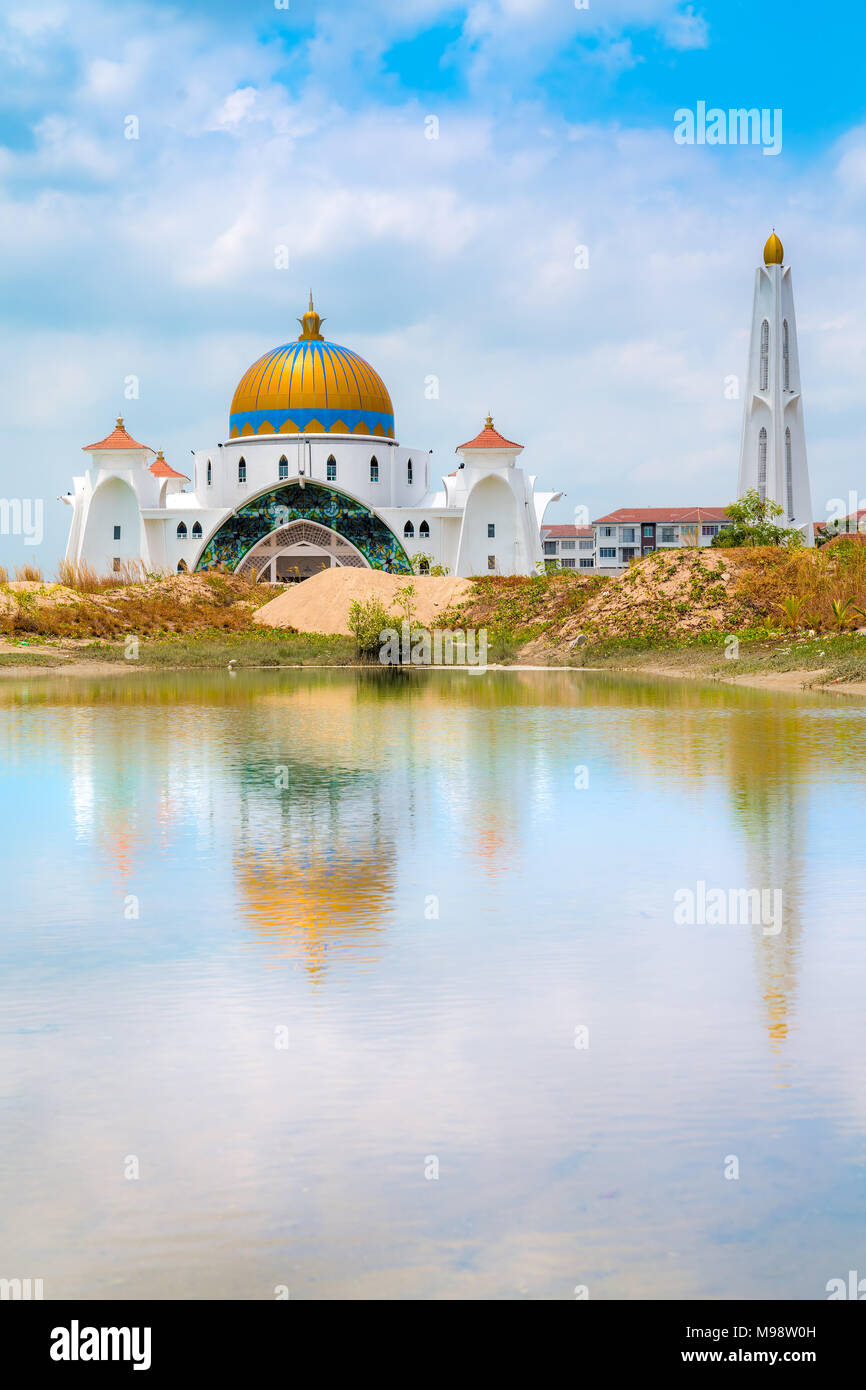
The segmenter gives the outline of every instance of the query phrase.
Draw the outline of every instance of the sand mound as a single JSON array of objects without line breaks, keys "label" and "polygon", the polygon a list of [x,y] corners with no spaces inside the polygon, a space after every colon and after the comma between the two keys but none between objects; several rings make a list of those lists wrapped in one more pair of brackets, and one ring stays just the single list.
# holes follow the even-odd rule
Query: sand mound
[{"label": "sand mound", "polygon": [[254,622],[272,627],[291,627],[300,632],[330,634],[349,634],[348,616],[351,603],[377,597],[389,611],[393,608],[397,590],[412,582],[415,588],[415,621],[429,626],[453,603],[458,602],[472,590],[472,581],[453,577],[401,576],[364,568],[339,567],[325,570],[300,583],[292,585],[290,589],[256,611]]}]

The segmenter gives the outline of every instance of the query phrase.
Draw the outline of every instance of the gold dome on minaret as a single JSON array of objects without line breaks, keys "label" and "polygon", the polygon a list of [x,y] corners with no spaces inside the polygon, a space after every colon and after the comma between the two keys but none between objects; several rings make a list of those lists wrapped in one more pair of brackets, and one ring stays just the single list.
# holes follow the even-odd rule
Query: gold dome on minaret
[{"label": "gold dome on minaret", "polygon": [[764,261],[765,265],[783,265],[784,249],[781,241],[773,230],[764,247]]}]

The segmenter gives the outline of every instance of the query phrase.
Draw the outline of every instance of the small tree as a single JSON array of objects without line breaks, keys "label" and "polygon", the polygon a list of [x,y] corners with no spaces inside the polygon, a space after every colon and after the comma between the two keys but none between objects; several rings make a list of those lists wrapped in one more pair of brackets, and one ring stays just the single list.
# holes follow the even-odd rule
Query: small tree
[{"label": "small tree", "polygon": [[781,546],[792,548],[802,546],[804,538],[802,532],[795,528],[784,528],[776,525],[774,519],[783,514],[783,507],[771,498],[761,498],[756,488],[751,488],[736,502],[726,508],[726,515],[733,523],[718,532],[711,542],[712,547],[721,548],[768,546]]},{"label": "small tree", "polygon": [[426,575],[436,577],[442,577],[450,574],[450,570],[447,565],[436,563],[432,554],[425,552],[417,552],[410,557],[414,573],[418,575]]},{"label": "small tree", "polygon": [[403,620],[409,624],[410,631],[416,608],[415,602],[416,592],[414,583],[410,583],[397,589],[394,598],[394,605],[399,611]]},{"label": "small tree", "polygon": [[363,601],[354,600],[350,606],[348,617],[348,627],[355,637],[360,655],[371,656],[378,652],[381,644],[381,633],[393,625],[393,616],[387,611],[379,598],[372,597]]}]

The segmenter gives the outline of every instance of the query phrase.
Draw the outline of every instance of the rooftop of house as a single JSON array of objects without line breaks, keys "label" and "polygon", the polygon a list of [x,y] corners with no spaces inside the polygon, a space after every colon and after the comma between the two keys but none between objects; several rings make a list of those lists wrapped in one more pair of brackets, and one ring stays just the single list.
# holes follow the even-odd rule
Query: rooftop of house
[{"label": "rooftop of house", "polygon": [[726,507],[655,508],[622,508],[596,519],[592,525],[685,524],[720,522],[728,520]]},{"label": "rooftop of house", "polygon": [[579,538],[592,538],[594,534],[592,526],[585,526],[579,527],[569,524],[555,524],[553,525],[546,525],[541,528],[542,539]]}]

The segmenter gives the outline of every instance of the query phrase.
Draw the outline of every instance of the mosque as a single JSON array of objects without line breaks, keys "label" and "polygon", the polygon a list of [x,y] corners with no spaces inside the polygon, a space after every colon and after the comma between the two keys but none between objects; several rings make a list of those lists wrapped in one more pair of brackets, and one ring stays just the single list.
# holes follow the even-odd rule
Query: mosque
[{"label": "mosque", "polygon": [[227,440],[194,453],[192,480],[171,466],[162,453],[134,440],[120,417],[110,434],[83,449],[90,463],[64,500],[73,510],[65,559],[103,572],[137,564],[149,572],[203,571],[219,567],[267,581],[302,579],[325,567],[348,565],[408,574],[441,565],[454,575],[532,575],[543,562],[540,528],[548,506],[563,494],[535,492],[536,479],[517,465],[523,446],[501,435],[489,414],[479,434],[458,447],[459,466],[434,487],[430,452],[401,445],[396,436],[394,409],[386,386],[375,370],[355,352],[324,339],[311,294],[298,339],[264,354],[241,377],[231,405]]}]

